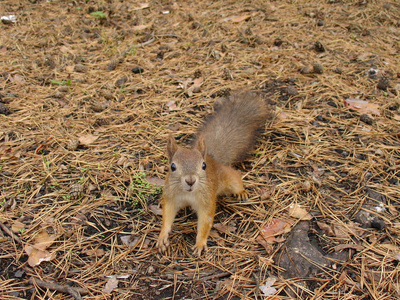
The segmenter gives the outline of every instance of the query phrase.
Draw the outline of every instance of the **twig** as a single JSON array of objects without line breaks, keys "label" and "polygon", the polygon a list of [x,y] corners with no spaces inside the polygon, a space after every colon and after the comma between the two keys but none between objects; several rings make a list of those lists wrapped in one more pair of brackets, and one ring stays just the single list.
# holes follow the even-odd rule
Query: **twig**
[{"label": "twig", "polygon": [[228,276],[229,276],[233,274],[230,272],[223,272],[222,273],[206,276],[204,277],[200,277],[199,280],[204,281],[210,280],[211,279],[215,279]]},{"label": "twig", "polygon": [[140,47],[153,43],[154,42],[156,38],[153,36],[152,38],[145,42],[141,43],[135,46]]},{"label": "twig", "polygon": [[17,235],[16,235],[5,225],[1,222],[0,223],[0,227],[4,232],[10,236],[18,243],[22,243],[22,242]]},{"label": "twig", "polygon": [[89,290],[82,288],[74,288],[67,285],[61,285],[54,283],[46,282],[38,279],[32,278],[30,278],[29,281],[30,284],[36,285],[40,287],[58,291],[63,293],[67,293],[74,297],[75,299],[79,300],[83,300],[83,299],[80,294],[87,294]]}]

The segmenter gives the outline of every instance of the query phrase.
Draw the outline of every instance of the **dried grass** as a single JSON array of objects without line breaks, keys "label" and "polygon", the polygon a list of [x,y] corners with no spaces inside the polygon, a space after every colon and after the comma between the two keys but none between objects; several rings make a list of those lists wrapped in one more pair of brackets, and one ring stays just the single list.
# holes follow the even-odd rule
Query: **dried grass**
[{"label": "dried grass", "polygon": [[[0,80],[2,100],[12,113],[0,116],[0,182],[1,222],[9,229],[17,219],[25,224],[25,230],[17,234],[19,241],[0,229],[0,299],[71,299],[71,295],[28,283],[29,278],[85,289],[84,299],[104,299],[112,297],[103,293],[107,275],[128,275],[113,292],[113,299],[263,299],[259,287],[270,275],[280,275],[276,287],[283,296],[288,289],[299,299],[398,299],[400,291],[398,261],[399,233],[399,110],[398,91],[394,87],[399,81],[399,4],[393,1],[384,5],[378,1],[303,1],[287,2],[241,1],[149,2],[150,8],[135,10],[136,1],[113,1],[32,2],[21,1],[1,1],[2,12],[18,15],[16,25],[1,25]],[[175,221],[168,255],[161,256],[154,247],[162,220],[149,209],[149,205],[158,203],[160,192],[146,184],[141,175],[164,178],[166,164],[164,146],[171,125],[179,124],[173,132],[185,144],[212,108],[214,96],[228,90],[256,90],[276,103],[280,113],[276,121],[268,127],[252,158],[239,167],[243,172],[250,199],[240,203],[228,197],[221,200],[214,223],[234,224],[237,231],[209,239],[210,250],[200,258],[193,257],[190,249],[194,242],[196,219],[187,209]],[[306,287],[302,278],[284,279],[277,263],[283,244],[276,244],[270,254],[255,241],[261,227],[273,218],[287,215],[286,210],[294,202],[310,210],[316,220],[342,226],[347,238],[324,237],[324,250],[331,251],[336,245],[354,243],[363,247],[360,252],[350,248],[347,263],[336,263],[336,269],[324,268]],[[369,229],[353,232],[349,222],[367,201],[366,187],[386,196],[385,210],[381,215],[386,225],[383,230]],[[50,249],[55,259],[30,268],[24,249],[43,228],[58,237]],[[360,114],[344,107],[343,99],[357,97],[380,105],[381,113],[370,126],[360,121]],[[200,92],[188,98],[178,84],[194,76],[197,69],[205,79]],[[377,81],[368,77],[368,70],[374,66],[391,81],[392,87],[385,91],[377,89]],[[70,151],[67,144],[83,135],[97,135],[98,140]],[[300,68],[315,63],[323,65],[323,74],[300,74]],[[120,239],[122,235],[133,235],[138,238],[135,247],[125,246]],[[108,18],[102,21],[88,14],[89,7],[106,12]],[[82,197],[70,197],[71,185],[83,186]],[[58,95],[59,86],[50,81],[71,82],[66,92]],[[299,94],[287,97],[284,89],[289,85],[295,86]],[[103,249],[104,255],[85,255],[83,251]],[[327,50],[319,54],[313,47],[319,40]],[[130,69],[139,66],[144,69],[144,74],[133,74]],[[146,30],[133,31],[132,26],[150,25]],[[87,67],[85,72],[75,72],[78,63]],[[170,111],[168,104],[172,99],[179,109]],[[118,86],[115,81],[127,76],[126,84]],[[117,65],[115,70],[107,71],[109,64]],[[326,21],[324,26],[316,26],[319,19]],[[230,19],[239,16],[245,16],[247,20]],[[37,152],[38,147],[45,151],[43,155]],[[17,270],[25,272],[17,278]]]}]

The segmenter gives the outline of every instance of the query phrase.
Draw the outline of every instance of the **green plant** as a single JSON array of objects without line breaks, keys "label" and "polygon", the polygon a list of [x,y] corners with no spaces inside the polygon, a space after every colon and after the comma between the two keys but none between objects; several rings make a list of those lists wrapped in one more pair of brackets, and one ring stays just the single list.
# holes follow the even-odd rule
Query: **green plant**
[{"label": "green plant", "polygon": [[51,168],[50,167],[50,161],[46,158],[44,154],[42,154],[43,161],[46,168],[47,169]]},{"label": "green plant", "polygon": [[91,15],[98,19],[102,19],[106,18],[106,14],[102,11],[96,11],[89,14]]},{"label": "green plant", "polygon": [[65,86],[63,85],[71,86],[71,81],[70,79],[66,81],[52,80],[50,82],[51,84]]},{"label": "green plant", "polygon": [[146,174],[140,174],[132,177],[132,179],[128,190],[131,194],[129,201],[132,205],[136,206],[140,203],[143,207],[147,206],[147,202],[149,198],[161,192],[161,188],[151,184],[146,180]]}]

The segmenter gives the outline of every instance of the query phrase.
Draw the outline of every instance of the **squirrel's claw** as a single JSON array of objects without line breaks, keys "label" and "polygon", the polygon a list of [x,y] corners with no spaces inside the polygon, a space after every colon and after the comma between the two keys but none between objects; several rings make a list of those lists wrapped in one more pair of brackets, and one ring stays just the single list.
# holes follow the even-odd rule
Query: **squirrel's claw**
[{"label": "squirrel's claw", "polygon": [[196,245],[192,247],[193,253],[195,256],[200,257],[203,250],[205,251],[209,250],[208,249],[207,245],[197,245],[196,243]]},{"label": "squirrel's claw", "polygon": [[243,200],[247,200],[248,198],[248,194],[244,189],[243,191],[237,194],[236,193],[237,198],[241,201]]},{"label": "squirrel's claw", "polygon": [[168,236],[162,237],[160,236],[157,242],[156,247],[158,248],[160,253],[164,253],[167,249],[169,245]]}]

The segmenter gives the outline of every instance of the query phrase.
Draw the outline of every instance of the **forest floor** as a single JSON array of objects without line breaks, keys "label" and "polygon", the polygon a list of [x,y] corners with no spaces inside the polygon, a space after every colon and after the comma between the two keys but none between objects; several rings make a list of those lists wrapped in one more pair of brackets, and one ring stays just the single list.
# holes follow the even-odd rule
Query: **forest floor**
[{"label": "forest floor", "polygon": [[[1,23],[0,48],[0,299],[400,299],[400,186],[400,3],[396,1],[305,1],[183,1],[5,0],[0,2]],[[237,167],[243,175],[249,199],[241,202],[229,196],[220,199],[207,251],[199,258],[190,251],[195,241],[196,217],[189,209],[182,211],[175,220],[168,253],[160,255],[155,247],[161,224],[159,201],[168,166],[165,148],[168,135],[173,133],[181,145],[188,144],[206,116],[213,112],[213,102],[236,91],[254,91],[275,107],[276,117],[268,123],[252,155]]]}]

